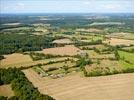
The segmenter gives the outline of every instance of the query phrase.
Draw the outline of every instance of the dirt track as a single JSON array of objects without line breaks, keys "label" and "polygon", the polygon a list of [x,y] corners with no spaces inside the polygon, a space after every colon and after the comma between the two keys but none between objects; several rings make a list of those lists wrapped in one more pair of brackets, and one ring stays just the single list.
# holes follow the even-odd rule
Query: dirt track
[{"label": "dirt track", "polygon": [[132,74],[123,74],[108,76],[87,78],[83,77],[81,77],[77,74],[78,75],[73,75],[57,79],[47,79],[39,77],[33,70],[29,69],[28,70],[24,70],[24,72],[29,80],[33,83],[35,87],[38,87],[39,91],[44,94],[49,94],[49,95],[54,97],[57,100],[134,100],[134,73]]}]

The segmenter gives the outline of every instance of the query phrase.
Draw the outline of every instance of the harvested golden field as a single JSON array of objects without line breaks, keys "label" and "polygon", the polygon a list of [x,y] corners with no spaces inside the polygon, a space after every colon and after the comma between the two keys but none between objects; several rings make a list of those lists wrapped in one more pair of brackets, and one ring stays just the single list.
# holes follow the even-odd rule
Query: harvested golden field
[{"label": "harvested golden field", "polygon": [[38,74],[31,69],[29,69],[23,71],[28,79],[32,82],[34,86],[38,88],[40,92],[44,94],[48,94],[53,97],[57,100],[133,100],[134,98],[134,94],[133,96],[134,90],[134,73],[130,74],[121,74],[108,76],[94,77],[85,78],[87,77],[81,77],[77,74],[71,75],[64,77],[56,79],[41,78]]},{"label": "harvested golden field", "polygon": [[106,43],[111,43],[109,44],[114,46],[117,45],[124,45],[128,46],[132,44],[133,46],[134,44],[134,40],[128,40],[122,39],[112,38],[106,41],[103,42]]},{"label": "harvested golden field", "polygon": [[2,60],[1,63],[2,66],[11,65],[13,65],[23,63],[31,62],[32,60],[29,55],[25,55],[17,53],[12,53],[14,54],[5,55],[4,57],[6,58]]},{"label": "harvested golden field", "polygon": [[0,88],[0,96],[5,96],[9,97],[14,96],[14,92],[12,90],[10,85],[1,85]]},{"label": "harvested golden field", "polygon": [[54,40],[53,43],[62,44],[66,44],[64,43],[68,44],[73,42],[69,39],[57,39],[59,40]]},{"label": "harvested golden field", "polygon": [[43,49],[43,51],[40,51],[45,54],[59,55],[70,55],[71,56],[76,55],[81,53],[81,50],[76,47],[72,45],[67,45],[63,47],[57,47],[53,48]]},{"label": "harvested golden field", "polygon": [[[67,57],[58,57],[60,58],[54,58],[42,60],[32,61],[33,60],[29,61],[31,60],[24,62],[15,63],[15,60],[14,62],[10,62],[10,65],[8,62],[8,65],[5,61],[1,61],[1,65],[0,68],[4,68],[15,67],[20,68],[21,66],[25,67],[32,66],[39,64],[42,64],[47,63],[51,61],[59,61],[67,59]],[[68,57],[68,58],[72,58],[70,57]],[[5,58],[4,60],[6,60]],[[25,60],[27,60],[26,58]],[[16,61],[18,61],[17,59]],[[12,59],[13,59],[13,58],[12,57]]]}]

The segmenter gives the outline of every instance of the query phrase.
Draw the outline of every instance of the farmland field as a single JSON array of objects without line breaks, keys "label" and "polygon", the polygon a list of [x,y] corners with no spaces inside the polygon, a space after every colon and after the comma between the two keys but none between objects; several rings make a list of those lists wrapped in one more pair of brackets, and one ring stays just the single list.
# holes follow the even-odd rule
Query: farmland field
[{"label": "farmland field", "polygon": [[97,53],[93,50],[85,50],[84,51],[88,53],[86,54],[88,54],[90,58],[97,59],[97,58],[100,59],[104,59],[113,58],[114,60],[114,57],[115,59],[114,54],[99,54]]},{"label": "farmland field", "polygon": [[66,43],[67,44],[72,43],[72,41],[68,39],[61,39],[53,41],[53,43],[62,44]]},{"label": "farmland field", "polygon": [[[91,13],[51,13],[39,13],[49,10],[45,8],[49,7],[43,5],[47,3],[41,3],[40,8],[45,7],[42,9],[34,9],[32,10],[38,11],[38,14],[30,13],[20,14],[18,10],[18,14],[0,14],[0,100],[68,100],[134,100],[134,13],[117,13],[115,14],[111,13],[105,14],[97,13],[99,14]],[[32,4],[32,0],[29,2],[16,3],[11,1],[11,5],[17,4],[15,5],[20,7],[16,11],[21,8],[22,13],[24,8],[32,8],[27,10],[27,12],[33,8],[31,7],[26,7],[31,5],[38,6],[39,1],[45,2],[48,0],[40,0],[34,4]],[[75,4],[74,9],[77,4],[77,0],[73,0],[72,4],[68,4],[70,1],[65,0],[68,2],[64,2],[69,6]],[[90,3],[86,2],[79,5],[87,5],[82,8],[83,9],[87,8]],[[2,5],[10,4],[8,3],[3,3],[3,2],[8,2],[8,0],[2,0]],[[97,1],[98,2],[107,1],[105,0],[93,0],[93,2]],[[60,4],[61,0],[57,0],[59,2],[51,5]],[[112,9],[114,8],[108,5],[107,9]],[[73,12],[74,11],[71,6],[69,11]],[[95,10],[95,7],[100,7],[94,5],[93,10]],[[59,10],[63,7],[57,6]],[[61,6],[67,7],[61,3]],[[49,9],[54,11],[53,7]],[[5,6],[5,10],[9,8]],[[51,2],[46,2],[49,3],[56,0],[52,0]]]},{"label": "farmland field", "polygon": [[[33,62],[29,55],[15,54],[10,54],[12,55],[8,55],[7,58],[3,59],[0,63],[1,64],[0,68],[4,68],[15,67],[19,68],[23,66],[23,67],[27,67],[32,66],[39,64],[47,63],[51,61],[59,61],[67,59],[66,57],[55,58],[53,59],[54,58],[49,59],[34,61]],[[70,58],[69,56],[68,58]]]},{"label": "farmland field", "polygon": [[17,53],[12,54],[3,56],[6,58],[4,59],[0,62],[1,64],[1,66],[5,66],[12,65],[21,64],[29,62],[32,62],[32,60],[29,55],[25,55]]},{"label": "farmland field", "polygon": [[122,51],[118,51],[121,59],[123,60],[120,61],[121,65],[125,68],[132,68],[130,67],[134,68],[134,54],[132,53]]},{"label": "farmland field", "polygon": [[89,99],[96,100],[118,100],[130,100],[134,99],[134,94],[133,96],[134,88],[132,88],[134,85],[134,74],[117,75],[98,77],[100,78],[95,77],[91,78],[86,78],[82,77],[77,74],[73,74],[62,78],[57,79],[53,79],[41,78],[37,73],[30,69],[23,71],[29,80],[33,83],[35,87],[39,87],[38,88],[41,93],[46,93],[52,96],[58,100],[82,100],[80,99],[89,100]]},{"label": "farmland field", "polygon": [[0,96],[5,96],[9,97],[14,96],[14,92],[12,90],[10,85],[1,85],[0,88]]},{"label": "farmland field", "polygon": [[81,53],[81,50],[76,47],[72,45],[67,45],[64,47],[60,47],[45,49],[44,48],[42,52],[41,50],[42,53],[47,54],[60,55],[70,55],[71,56],[76,55]]},{"label": "farmland field", "polygon": [[111,38],[110,40],[103,42],[106,43],[111,43],[109,44],[114,46],[117,45],[125,45],[129,46],[130,45],[134,45],[134,40],[127,40],[123,39]]}]

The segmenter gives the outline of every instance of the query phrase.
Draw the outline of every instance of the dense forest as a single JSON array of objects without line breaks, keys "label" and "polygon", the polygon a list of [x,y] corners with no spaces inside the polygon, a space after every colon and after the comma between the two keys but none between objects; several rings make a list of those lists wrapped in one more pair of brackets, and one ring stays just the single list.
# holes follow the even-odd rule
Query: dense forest
[{"label": "dense forest", "polygon": [[55,39],[53,37],[45,36],[37,36],[33,35],[21,34],[0,34],[0,55],[5,54],[9,54],[15,52],[19,52],[30,51],[41,50],[42,48],[46,48],[53,47],[54,44],[50,43]]}]

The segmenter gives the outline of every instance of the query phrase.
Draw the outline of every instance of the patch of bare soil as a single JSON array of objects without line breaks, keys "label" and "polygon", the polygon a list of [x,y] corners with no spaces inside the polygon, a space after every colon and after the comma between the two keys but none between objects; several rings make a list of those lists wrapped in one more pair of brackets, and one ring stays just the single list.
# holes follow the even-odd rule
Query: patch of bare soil
[{"label": "patch of bare soil", "polygon": [[10,85],[1,85],[0,88],[0,96],[4,96],[9,97],[14,96],[14,92],[12,90]]}]

